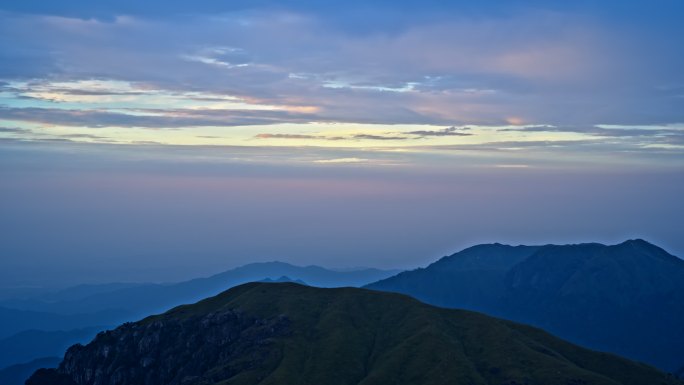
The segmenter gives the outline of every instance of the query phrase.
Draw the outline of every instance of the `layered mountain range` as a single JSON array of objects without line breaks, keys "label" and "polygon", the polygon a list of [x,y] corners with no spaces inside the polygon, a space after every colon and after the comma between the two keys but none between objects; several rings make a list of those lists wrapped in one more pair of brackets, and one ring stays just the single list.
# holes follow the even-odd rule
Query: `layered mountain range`
[{"label": "layered mountain range", "polygon": [[572,342],[598,350],[611,352],[654,365],[671,372],[677,371],[684,360],[684,261],[643,240],[631,240],[617,245],[609,246],[594,243],[573,245],[513,246],[498,244],[478,245],[441,259],[425,268],[405,272],[366,286],[373,289],[408,294],[424,302],[440,306],[474,310],[540,327]]},{"label": "layered mountain range", "polygon": [[3,368],[8,367],[6,378],[0,385],[20,385],[25,378],[20,381],[8,380],[18,377],[12,373],[22,373],[45,365],[47,357],[62,357],[67,348],[76,343],[90,341],[98,332],[124,322],[136,320],[152,314],[160,313],[178,305],[194,302],[219,293],[233,286],[252,281],[291,281],[325,287],[348,286],[360,286],[393,275],[399,271],[361,268],[339,271],[313,266],[302,267],[280,262],[266,262],[246,265],[211,276],[182,282],[165,284],[139,283],[118,283],[95,285],[82,285],[59,290],[31,290],[26,293],[16,292],[5,293],[4,300],[0,301],[0,375]]},{"label": "layered mountain range", "polygon": [[180,306],[166,313],[123,325],[111,331],[100,333],[90,344],[71,346],[57,369],[39,370],[27,381],[26,385],[137,385],[324,384],[329,385],[426,384],[586,384],[607,385],[682,384],[679,380],[654,368],[609,354],[596,352],[565,342],[539,329],[467,311],[437,308],[403,295],[351,288],[333,289],[314,288],[291,283],[251,283],[242,285],[192,305]]},{"label": "layered mountain range", "polygon": [[[402,293],[439,307],[466,309],[538,327],[581,346],[616,354],[653,365],[681,376],[684,359],[684,261],[643,240],[632,240],[610,246],[594,243],[573,245],[515,246],[488,244],[475,246],[441,259],[426,267],[397,274],[381,270],[333,271],[313,266],[299,267],[277,262],[249,265],[209,277],[173,284],[116,284],[81,286],[30,297],[7,299],[1,302],[0,334],[19,328],[24,331],[0,340],[0,360],[6,364],[27,362],[0,372],[0,378],[10,385],[23,383],[15,379],[57,359],[40,357],[62,356],[66,347],[74,343],[89,341],[102,326],[83,328],[94,325],[112,325],[160,312],[177,305],[196,301],[248,281],[305,283],[315,286],[353,286],[379,280],[366,286],[372,290]],[[293,332],[291,320],[305,315],[291,315],[279,321],[243,310],[252,306],[232,301],[235,290],[190,307],[181,307],[167,313],[99,335],[93,343],[97,346],[106,335],[121,339],[136,325],[133,334],[146,333],[149,319],[165,320],[153,336],[160,344],[153,348],[180,354],[181,347],[172,347],[174,337],[192,345],[206,336],[191,331],[215,324],[219,340],[244,335],[266,333],[262,342],[249,340],[230,348],[233,356],[227,357],[222,345],[210,352],[198,353],[202,360],[229,366],[228,374],[247,370],[230,360],[242,362],[250,368],[260,364],[251,360],[257,355],[272,355],[270,341],[288,337]],[[38,372],[33,380],[37,385],[47,377],[54,384],[107,384],[105,380],[73,377],[69,367],[97,367],[100,372],[104,370],[89,346],[71,348],[58,370]],[[390,328],[391,319],[365,307],[357,309],[348,304],[333,313],[342,320],[351,320],[353,326],[338,324],[344,335],[353,336],[355,327],[367,327],[346,311],[368,312],[383,319],[383,327]],[[135,376],[134,383],[153,383],[161,378],[169,383],[194,384],[196,377],[206,379],[196,384],[213,384],[204,371],[208,367],[203,364],[186,369],[193,375],[181,380],[166,373],[150,381]],[[264,293],[274,296],[274,309],[305,310],[291,307],[297,300],[284,297],[300,294],[307,298],[309,292],[290,289],[298,285],[274,286],[284,288],[282,292],[269,289]],[[480,375],[485,383],[542,383],[524,369],[509,369],[524,377],[496,377],[496,382],[478,371],[466,383],[479,383],[474,378]],[[308,328],[315,317],[328,316],[322,304],[315,301],[302,307],[312,306]],[[159,360],[174,360],[169,356],[152,357],[149,350],[143,361],[135,361],[145,370]],[[180,308],[199,316],[193,321],[173,318]],[[431,354],[426,349],[415,351],[415,359],[421,361]],[[328,290],[312,296],[334,302]],[[369,292],[361,290],[359,296],[349,294],[363,303]],[[383,298],[393,303],[397,297],[378,294],[376,302]],[[222,309],[203,314],[209,303]],[[401,318],[378,302],[377,308]],[[225,383],[253,383],[240,381],[241,375]],[[490,347],[471,345],[469,352]],[[368,344],[357,336],[353,344]],[[318,377],[294,377],[300,382]],[[336,346],[346,343],[340,340],[329,340]],[[252,329],[252,322],[265,327]],[[232,313],[221,313],[230,307]],[[70,324],[76,330],[66,331]],[[194,356],[184,358],[191,363]],[[420,379],[429,383],[434,379]]]}]

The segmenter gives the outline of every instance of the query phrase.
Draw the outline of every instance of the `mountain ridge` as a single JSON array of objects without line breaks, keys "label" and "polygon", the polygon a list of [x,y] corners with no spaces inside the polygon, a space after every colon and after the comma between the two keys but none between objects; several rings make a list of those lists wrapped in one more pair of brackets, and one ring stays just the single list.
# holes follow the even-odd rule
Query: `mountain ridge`
[{"label": "mountain ridge", "polygon": [[[365,286],[372,289],[405,293],[433,305],[474,310],[543,328],[561,337],[590,348],[613,352],[673,371],[678,368],[677,358],[684,355],[684,261],[641,239],[633,239],[614,245],[605,245],[598,243],[585,243],[570,245],[516,246],[493,244],[475,246],[479,259],[473,257],[473,247],[440,259],[425,268],[406,272]],[[508,265],[498,270],[491,270],[489,261],[502,259],[502,253],[509,256]]]}]

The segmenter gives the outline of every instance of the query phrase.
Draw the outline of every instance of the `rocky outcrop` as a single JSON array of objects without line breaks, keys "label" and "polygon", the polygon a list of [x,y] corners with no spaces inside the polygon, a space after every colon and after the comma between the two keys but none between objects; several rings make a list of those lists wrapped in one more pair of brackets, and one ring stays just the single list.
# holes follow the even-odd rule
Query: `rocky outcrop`
[{"label": "rocky outcrop", "polygon": [[164,384],[173,385],[214,383],[239,373],[277,361],[278,349],[270,349],[274,337],[285,335],[289,332],[289,320],[282,316],[271,319],[260,319],[248,316],[239,311],[226,310],[201,316],[192,316],[182,319],[159,319],[125,324],[114,330],[100,333],[93,342],[85,346],[75,345],[68,350],[63,361],[57,370],[37,372],[26,384],[33,385],[54,385],[56,381],[63,381],[64,385],[71,384],[66,380],[71,379],[74,385],[113,385],[124,384],[155,385]]}]

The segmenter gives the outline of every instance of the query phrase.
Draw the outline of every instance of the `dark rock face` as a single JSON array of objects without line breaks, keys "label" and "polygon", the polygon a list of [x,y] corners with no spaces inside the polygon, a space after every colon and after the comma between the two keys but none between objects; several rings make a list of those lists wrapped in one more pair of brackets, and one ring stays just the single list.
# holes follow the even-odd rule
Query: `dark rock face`
[{"label": "dark rock face", "polygon": [[62,373],[58,373],[56,369],[39,369],[26,381],[26,385],[79,385],[70,378],[70,377]]},{"label": "dark rock face", "polygon": [[57,370],[37,372],[26,384],[33,385],[54,384],[60,380],[66,385],[110,385],[125,384],[154,385],[165,384],[172,385],[213,383],[258,366],[268,365],[270,361],[277,360],[278,349],[271,349],[272,338],[288,334],[289,322],[285,316],[267,320],[247,316],[238,311],[228,310],[180,320],[159,320],[126,324],[114,330],[100,333],[93,342],[86,346],[74,345],[67,352],[64,360]]}]

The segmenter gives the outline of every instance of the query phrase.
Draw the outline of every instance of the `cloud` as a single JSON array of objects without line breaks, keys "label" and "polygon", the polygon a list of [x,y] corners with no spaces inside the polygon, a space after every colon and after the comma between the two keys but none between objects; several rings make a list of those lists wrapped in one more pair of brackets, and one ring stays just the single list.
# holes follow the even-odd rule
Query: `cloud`
[{"label": "cloud", "polygon": [[528,168],[531,166],[524,164],[497,164],[493,166],[497,168],[506,168],[517,169],[524,168]]},{"label": "cloud", "polygon": [[348,136],[340,136],[318,135],[298,134],[262,133],[254,136],[257,139],[278,139],[321,140],[335,141],[346,140],[404,140],[411,139],[410,137],[400,136],[389,136],[363,133],[355,134]]},{"label": "cloud", "polygon": [[337,158],[333,159],[321,159],[312,161],[315,163],[324,164],[348,164],[361,163],[365,163],[369,161],[368,159],[360,158]]},{"label": "cloud", "polygon": [[58,134],[25,128],[13,127],[0,127],[0,134],[4,133],[17,134],[21,136],[17,139],[31,141],[56,142],[71,142],[80,139],[87,139],[101,143],[116,143],[117,141],[105,136],[83,133]]},{"label": "cloud", "polygon": [[282,139],[317,140],[338,141],[342,140],[349,139],[349,137],[339,136],[319,135],[299,134],[268,133],[262,133],[254,136],[254,138],[259,139]]},{"label": "cloud", "polygon": [[[507,128],[499,129],[500,132],[543,133],[576,133],[586,135],[591,144],[606,146],[605,149],[614,150],[622,149],[630,151],[637,151],[646,148],[669,150],[678,150],[680,145],[684,144],[684,127],[679,125],[674,126],[555,126],[541,125],[537,126]],[[580,146],[582,143],[575,144]]]},{"label": "cloud", "polygon": [[357,134],[352,136],[353,139],[372,140],[404,140],[409,139],[409,138],[401,136],[386,136],[382,135],[366,134]]},{"label": "cloud", "polygon": [[69,139],[92,139],[101,141],[104,140],[109,140],[110,138],[98,135],[88,134],[79,133],[77,134],[65,134],[59,135],[59,137]]},{"label": "cloud", "polygon": [[382,135],[367,133],[359,133],[347,136],[307,135],[309,134],[281,134],[263,133],[255,135],[254,138],[259,139],[300,139],[331,140],[335,141],[340,140],[356,140],[397,141],[414,140],[418,138],[407,136],[399,136],[395,134],[403,134],[418,135],[419,137],[432,136],[464,136],[472,134],[458,133],[451,133],[441,130],[437,131],[421,131],[399,132],[387,133],[393,135]]},{"label": "cloud", "polygon": [[[370,6],[354,1],[345,12],[311,2],[288,2],[275,6],[261,2],[220,5],[214,1],[191,6],[193,11],[182,19],[183,28],[178,28],[179,19],[168,16],[189,8],[176,2],[155,13],[152,6],[122,6],[108,1],[105,5],[5,7],[30,14],[0,13],[0,34],[14,39],[0,42],[0,50],[12,58],[2,62],[0,77],[12,79],[110,79],[147,84],[159,89],[181,92],[199,91],[205,94],[230,95],[276,105],[302,105],[316,108],[316,117],[326,121],[455,125],[468,124],[498,124],[513,116],[530,123],[559,125],[613,123],[630,124],[683,122],[681,90],[684,50],[654,28],[634,30],[610,18],[625,17],[615,13],[600,21],[586,16],[581,6],[548,5],[531,7],[497,4],[496,8],[505,7],[509,12],[495,12],[488,6],[431,2],[427,5],[376,3]],[[368,11],[366,18],[344,18],[361,7]],[[92,12],[110,15],[93,19],[72,16]],[[84,91],[94,96],[105,91]],[[73,90],[62,90],[66,94],[78,94]],[[397,9],[410,9],[406,15]],[[474,14],[462,11],[473,8]],[[662,15],[675,14],[659,10]]]},{"label": "cloud", "polygon": [[312,135],[294,134],[278,134],[262,133],[254,136],[254,138],[259,139],[321,139],[321,137]]},{"label": "cloud", "polygon": [[1,127],[0,125],[0,133],[26,133],[31,131],[29,130],[24,128],[12,127]]},{"label": "cloud", "polygon": [[[22,108],[0,107],[0,119],[56,125],[79,127],[133,127],[154,128],[158,129],[209,126],[226,126],[265,125],[289,122],[295,122],[304,123],[323,119],[311,114],[275,110],[265,111],[243,110],[192,110],[188,109],[156,110],[148,109],[137,111],[147,113],[144,115],[131,113],[115,112],[104,110],[80,110],[30,107]],[[154,112],[158,115],[149,115]]]},{"label": "cloud", "polygon": [[[604,151],[616,148],[613,143],[606,143],[596,139],[576,139],[572,140],[510,140],[494,141],[470,144],[426,145],[414,147],[414,149],[441,151],[452,151],[483,152],[493,156],[502,152],[511,153],[518,152],[525,153],[529,151],[550,151],[561,152],[567,150],[579,153],[586,152],[591,152],[595,150]],[[627,148],[636,149],[634,146],[622,145],[620,149]]]},{"label": "cloud", "polygon": [[462,132],[471,128],[467,127],[456,127],[452,126],[441,130],[437,130],[431,131],[427,130],[411,131],[407,132],[408,134],[417,135],[423,137],[427,137],[432,136],[436,137],[451,136],[470,136],[473,134],[468,132]]},{"label": "cloud", "polygon": [[677,136],[684,135],[684,129],[669,128],[668,126],[653,127],[647,128],[626,126],[609,128],[597,126],[558,126],[541,125],[537,126],[530,126],[510,128],[503,128],[498,130],[504,132],[559,132],[580,133],[595,136],[618,137],[650,137],[666,135],[670,135]]}]

